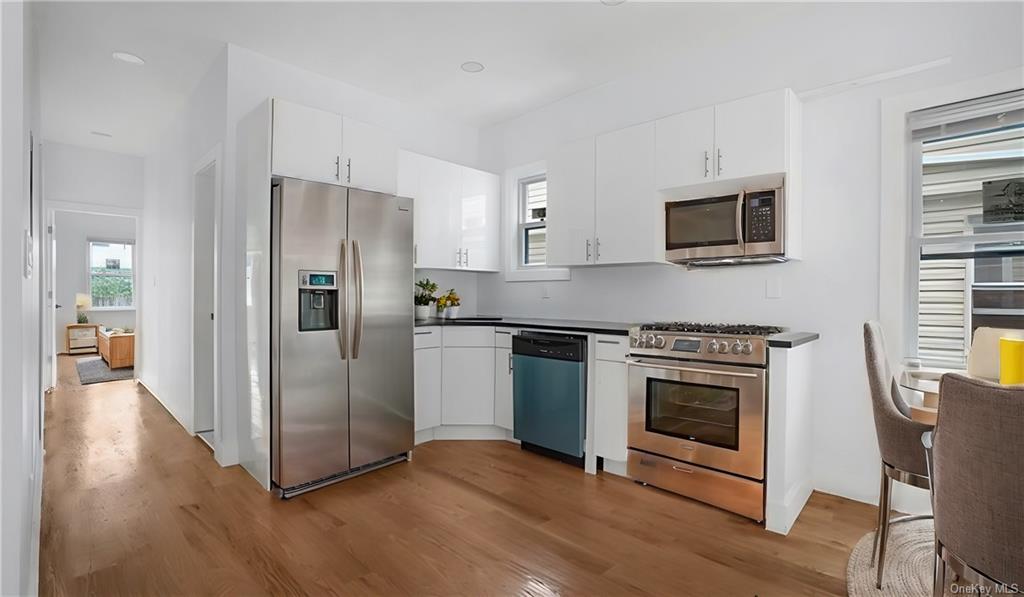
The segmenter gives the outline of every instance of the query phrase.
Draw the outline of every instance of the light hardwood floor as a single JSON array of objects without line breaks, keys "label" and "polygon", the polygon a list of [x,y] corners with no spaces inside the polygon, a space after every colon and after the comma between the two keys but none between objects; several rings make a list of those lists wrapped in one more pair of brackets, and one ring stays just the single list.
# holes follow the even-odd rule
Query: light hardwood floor
[{"label": "light hardwood floor", "polygon": [[144,388],[129,380],[80,387],[71,357],[60,358],[59,386],[46,400],[45,464],[39,589],[42,595],[249,595],[268,594],[289,595],[556,595],[844,595],[846,560],[854,542],[873,527],[875,508],[816,493],[788,538],[774,535],[743,518],[605,473],[595,477],[503,442],[432,442],[416,449],[412,463],[403,463],[286,501],[274,499],[239,467],[220,468],[202,441],[189,436]]}]

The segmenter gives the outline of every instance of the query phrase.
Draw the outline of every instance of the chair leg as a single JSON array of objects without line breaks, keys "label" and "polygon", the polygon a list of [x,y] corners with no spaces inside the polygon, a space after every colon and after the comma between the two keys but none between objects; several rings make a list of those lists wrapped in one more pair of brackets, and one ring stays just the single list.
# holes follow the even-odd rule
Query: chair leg
[{"label": "chair leg", "polygon": [[946,566],[940,554],[941,548],[936,542],[935,554],[933,592],[933,597],[943,597],[945,590],[945,574]]},{"label": "chair leg", "polygon": [[885,473],[884,463],[881,467],[881,473],[878,512],[876,528],[876,532],[874,537],[871,562],[875,564],[878,553],[879,541],[881,531],[883,516],[888,514],[883,509],[883,504],[882,500],[884,495],[887,479],[888,478]]},{"label": "chair leg", "polygon": [[881,589],[882,587],[884,568],[884,562],[889,526],[889,517],[891,498],[892,480],[888,477],[883,475],[884,479],[882,486],[882,494],[880,497],[880,510],[879,549],[878,555],[876,588]]}]

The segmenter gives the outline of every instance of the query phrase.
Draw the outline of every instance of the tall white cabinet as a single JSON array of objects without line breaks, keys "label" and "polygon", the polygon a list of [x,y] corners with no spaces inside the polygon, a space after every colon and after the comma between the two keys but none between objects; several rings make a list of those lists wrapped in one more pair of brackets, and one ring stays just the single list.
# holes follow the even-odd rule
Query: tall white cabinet
[{"label": "tall white cabinet", "polygon": [[593,136],[567,144],[557,149],[547,157],[547,183],[548,201],[546,222],[547,232],[547,264],[561,266],[574,266],[594,264],[596,260],[595,242],[596,182],[596,144]]}]

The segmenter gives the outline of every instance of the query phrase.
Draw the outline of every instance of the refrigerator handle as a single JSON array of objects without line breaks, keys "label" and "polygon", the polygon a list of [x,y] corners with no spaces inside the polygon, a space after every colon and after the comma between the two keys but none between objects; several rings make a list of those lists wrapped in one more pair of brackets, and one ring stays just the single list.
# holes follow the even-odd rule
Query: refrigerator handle
[{"label": "refrigerator handle", "polygon": [[353,240],[353,265],[355,282],[356,286],[355,291],[356,295],[355,314],[355,325],[353,337],[352,359],[358,359],[363,327],[364,276],[363,263],[360,242],[357,240]]},{"label": "refrigerator handle", "polygon": [[347,308],[348,294],[347,253],[347,239],[342,239],[340,244],[339,267],[342,284],[342,295],[338,301],[339,318],[341,323],[338,329],[338,335],[340,351],[342,361],[347,360],[347,346],[348,312]]}]

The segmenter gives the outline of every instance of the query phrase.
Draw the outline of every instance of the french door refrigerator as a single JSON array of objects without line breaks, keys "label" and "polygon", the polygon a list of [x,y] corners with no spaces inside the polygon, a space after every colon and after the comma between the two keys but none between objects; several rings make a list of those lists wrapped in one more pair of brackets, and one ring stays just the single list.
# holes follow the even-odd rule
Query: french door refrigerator
[{"label": "french door refrigerator", "polygon": [[272,481],[279,496],[288,497],[408,458],[414,444],[413,356],[413,305],[409,295],[413,277],[413,216],[411,199],[288,178],[272,179],[271,353]]}]

